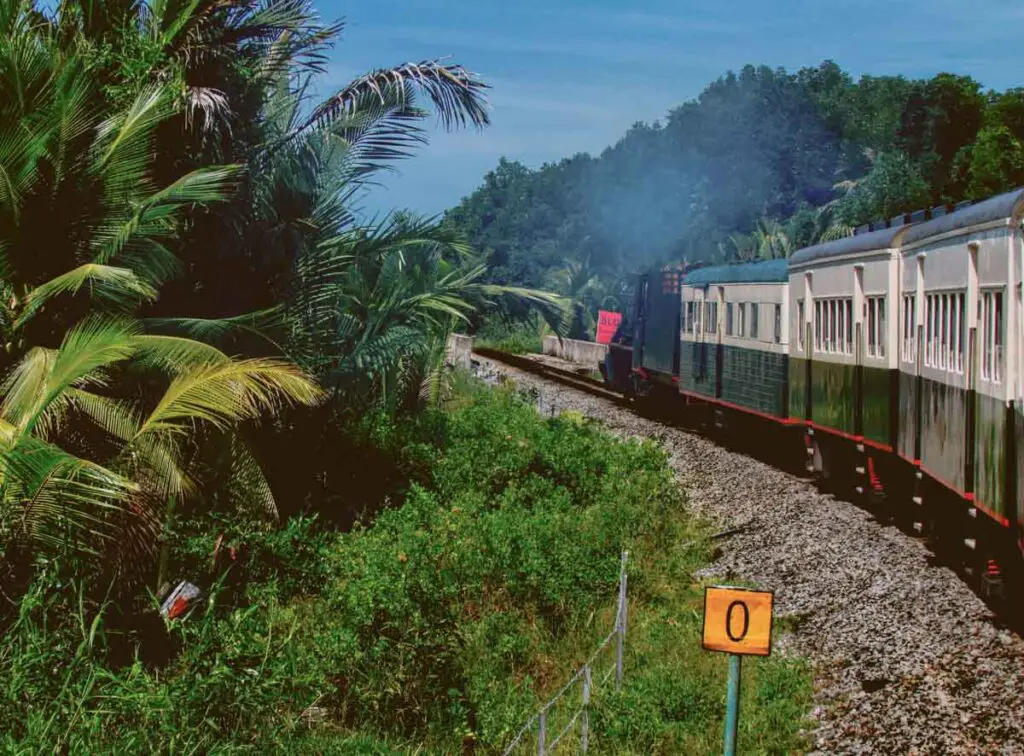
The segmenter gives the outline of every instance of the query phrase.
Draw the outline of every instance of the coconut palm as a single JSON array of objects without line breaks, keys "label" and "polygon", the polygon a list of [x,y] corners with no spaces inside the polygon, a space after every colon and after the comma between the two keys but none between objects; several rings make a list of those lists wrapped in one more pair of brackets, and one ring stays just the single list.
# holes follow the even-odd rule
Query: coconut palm
[{"label": "coconut palm", "polygon": [[[189,334],[221,344],[246,338],[250,349],[286,352],[338,393],[350,386],[359,397],[388,395],[401,403],[415,386],[412,377],[434,375],[440,362],[426,356],[443,354],[443,343],[454,326],[476,312],[510,300],[539,309],[553,324],[561,324],[563,308],[559,298],[542,292],[483,284],[484,268],[461,238],[430,220],[399,212],[363,226],[350,209],[354,194],[391,160],[405,156],[423,137],[416,123],[420,115],[407,112],[409,92],[385,91],[369,96],[353,111],[341,112],[320,122],[303,116],[306,87],[281,78],[270,96],[265,127],[268,147],[251,172],[244,227],[234,255],[242,264],[247,259],[280,259],[288,263],[273,271],[269,286],[251,287],[262,294],[241,303],[260,308],[246,321],[220,319],[159,320],[159,326],[184,328]],[[260,345],[254,335],[260,328],[268,338]]]},{"label": "coconut palm", "polygon": [[4,18],[0,61],[0,284],[5,298],[0,327],[4,345],[0,399],[0,532],[9,540],[5,555],[9,562],[17,547],[96,553],[115,547],[112,565],[152,554],[159,540],[162,515],[167,503],[196,493],[197,433],[219,434],[232,440],[235,476],[269,508],[274,503],[254,461],[235,432],[243,424],[290,403],[316,404],[322,393],[297,367],[281,360],[235,359],[206,344],[185,338],[147,333],[132,313],[157,296],[158,287],[176,270],[172,249],[185,208],[222,200],[232,189],[239,171],[232,166],[198,169],[162,187],[153,178],[153,133],[170,114],[171,93],[159,86],[144,87],[122,111],[106,112],[86,64],[73,46],[60,47],[51,30],[26,13],[12,22]]},{"label": "coconut palm", "polygon": [[408,399],[429,378],[435,388],[446,339],[459,323],[468,323],[473,315],[508,302],[531,306],[560,329],[566,306],[560,297],[540,291],[485,283],[486,266],[480,263],[459,236],[429,220],[398,213],[371,227],[353,230],[307,250],[299,259],[293,295],[286,306],[293,328],[292,341],[301,356],[299,361],[337,391],[349,387],[364,395],[369,386],[393,406]]},{"label": "coconut palm", "polygon": [[[57,349],[33,347],[5,378],[0,407],[0,509],[6,530],[44,547],[98,552],[108,540],[128,532],[144,534],[145,541],[126,544],[136,551],[156,548],[159,519],[167,500],[197,493],[189,461],[196,451],[191,438],[200,424],[225,433],[287,402],[316,403],[321,392],[294,365],[274,360],[234,360],[199,342],[144,333],[136,321],[97,317],[84,320],[71,330]],[[154,396],[125,391],[120,379],[144,380],[149,373],[164,377],[165,389]],[[250,456],[239,444],[240,466],[250,475],[259,473]],[[126,520],[128,513],[141,518],[141,523]],[[272,509],[274,500],[264,498],[265,505]]]}]

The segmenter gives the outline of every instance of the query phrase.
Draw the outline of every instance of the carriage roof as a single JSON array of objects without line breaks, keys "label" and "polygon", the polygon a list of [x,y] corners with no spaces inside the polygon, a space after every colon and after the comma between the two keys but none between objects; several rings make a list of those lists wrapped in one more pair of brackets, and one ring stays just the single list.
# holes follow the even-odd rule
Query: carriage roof
[{"label": "carriage roof", "polygon": [[788,281],[788,261],[784,259],[774,259],[747,263],[737,263],[699,268],[690,271],[685,275],[684,286],[702,286],[712,284],[760,283],[779,283]]},{"label": "carriage roof", "polygon": [[888,249],[899,245],[900,237],[912,227],[907,225],[902,225],[898,227],[880,229],[869,233],[861,234],[823,243],[802,249],[793,254],[789,261],[791,265],[800,265],[815,261]]},{"label": "carriage roof", "polygon": [[904,245],[910,245],[946,233],[1004,219],[1011,219],[1019,216],[1024,210],[1024,188],[1019,188],[1014,190],[971,205],[923,223],[913,226],[904,239]]}]

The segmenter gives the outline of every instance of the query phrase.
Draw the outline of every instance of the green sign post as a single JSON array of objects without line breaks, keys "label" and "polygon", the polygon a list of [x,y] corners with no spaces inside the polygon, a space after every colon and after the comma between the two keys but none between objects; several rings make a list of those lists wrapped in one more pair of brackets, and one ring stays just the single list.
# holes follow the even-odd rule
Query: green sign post
[{"label": "green sign post", "polygon": [[737,654],[729,654],[729,668],[727,688],[727,700],[724,745],[724,756],[735,756],[739,715],[739,698],[741,679],[741,667],[742,657]]},{"label": "green sign post", "polygon": [[702,647],[707,650],[729,653],[724,746],[724,756],[735,756],[738,730],[742,655],[770,655],[773,602],[773,593],[726,586],[708,586],[705,590],[704,616],[702,636]]}]

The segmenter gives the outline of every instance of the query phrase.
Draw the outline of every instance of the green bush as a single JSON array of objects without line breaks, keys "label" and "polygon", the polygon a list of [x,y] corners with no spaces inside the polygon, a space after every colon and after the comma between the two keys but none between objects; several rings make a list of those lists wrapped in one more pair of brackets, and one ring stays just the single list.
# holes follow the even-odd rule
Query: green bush
[{"label": "green bush", "polygon": [[[402,498],[379,512],[375,522],[341,534],[322,528],[316,518],[296,516],[274,530],[221,515],[181,522],[174,552],[177,574],[216,580],[209,599],[185,619],[162,623],[147,636],[132,635],[139,652],[120,666],[113,661],[114,631],[85,601],[41,578],[22,607],[22,617],[0,644],[0,717],[12,724],[0,738],[1,746],[119,752],[184,750],[379,753],[406,752],[418,743],[433,752],[458,753],[469,740],[489,748],[501,747],[612,628],[620,551],[630,549],[630,668],[623,694],[599,700],[595,709],[595,742],[600,752],[656,752],[709,747],[721,719],[720,670],[696,647],[698,592],[690,576],[707,559],[699,531],[685,512],[663,451],[649,442],[615,441],[590,423],[565,417],[545,419],[513,392],[475,389],[459,396],[451,408],[401,422],[374,420],[365,437],[394,456],[407,482]],[[773,729],[771,744],[788,747],[804,707],[806,673],[781,668],[751,677],[756,722]],[[237,568],[209,570],[210,555],[219,536],[223,545],[248,545],[246,560]],[[173,651],[167,663],[153,664],[143,652],[160,643]]]},{"label": "green bush", "polygon": [[501,321],[488,322],[475,333],[474,345],[498,350],[513,354],[541,353],[543,349],[542,327],[540,322],[536,320],[530,320],[526,322],[505,323]]}]

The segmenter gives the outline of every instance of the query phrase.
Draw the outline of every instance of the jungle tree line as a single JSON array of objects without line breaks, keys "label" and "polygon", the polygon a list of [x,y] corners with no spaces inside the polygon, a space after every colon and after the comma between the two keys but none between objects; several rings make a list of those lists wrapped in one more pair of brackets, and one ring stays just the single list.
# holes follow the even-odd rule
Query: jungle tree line
[{"label": "jungle tree line", "polygon": [[643,265],[671,262],[717,261],[783,257],[805,245],[848,234],[858,225],[937,205],[977,199],[1024,184],[1024,88],[994,93],[969,77],[943,73],[927,81],[891,76],[853,78],[835,63],[830,61],[795,72],[750,66],[712,82],[697,99],[672,109],[662,123],[636,123],[617,143],[596,156],[579,154],[534,170],[503,158],[476,191],[446,213],[446,226],[466,233],[474,247],[488,255],[494,282],[552,287],[593,309],[621,304],[625,277]]}]

